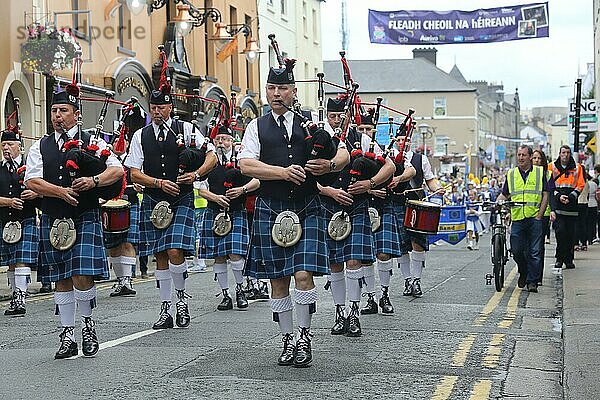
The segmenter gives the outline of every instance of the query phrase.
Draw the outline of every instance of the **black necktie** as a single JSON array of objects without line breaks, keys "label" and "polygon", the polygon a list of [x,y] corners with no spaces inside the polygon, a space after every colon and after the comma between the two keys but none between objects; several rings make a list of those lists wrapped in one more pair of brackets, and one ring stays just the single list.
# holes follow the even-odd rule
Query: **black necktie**
[{"label": "black necktie", "polygon": [[282,115],[281,114],[278,118],[280,130],[287,141],[288,139],[288,132],[284,122],[285,122],[285,117]]},{"label": "black necktie", "polygon": [[222,153],[222,165],[226,165],[228,162],[228,160],[225,154],[226,153]]},{"label": "black necktie", "polygon": [[57,143],[59,150],[63,148],[64,144],[69,140],[69,137],[66,132],[62,132]]},{"label": "black necktie", "polygon": [[159,129],[158,140],[160,142],[164,142],[165,138],[164,127],[162,124],[160,127],[159,125]]}]

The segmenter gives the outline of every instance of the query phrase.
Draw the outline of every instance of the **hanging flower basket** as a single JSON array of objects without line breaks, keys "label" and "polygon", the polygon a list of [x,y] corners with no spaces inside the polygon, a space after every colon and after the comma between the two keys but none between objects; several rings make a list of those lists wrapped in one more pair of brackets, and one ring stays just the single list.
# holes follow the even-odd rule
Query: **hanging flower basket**
[{"label": "hanging flower basket", "polygon": [[64,28],[58,29],[45,27],[40,25],[36,25],[28,28],[28,36],[26,42],[21,45],[21,59],[23,67],[28,71],[37,72],[43,72],[52,74],[56,71],[70,67],[75,56],[75,51],[81,49],[68,28]]}]

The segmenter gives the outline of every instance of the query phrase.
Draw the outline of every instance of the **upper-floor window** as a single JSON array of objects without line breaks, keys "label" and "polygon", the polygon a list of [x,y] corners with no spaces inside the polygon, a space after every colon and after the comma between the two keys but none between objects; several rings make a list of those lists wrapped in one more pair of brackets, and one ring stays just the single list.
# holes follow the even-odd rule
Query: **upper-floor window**
[{"label": "upper-floor window", "polygon": [[288,13],[287,0],[280,0],[281,8],[281,14],[285,16],[287,16]]}]

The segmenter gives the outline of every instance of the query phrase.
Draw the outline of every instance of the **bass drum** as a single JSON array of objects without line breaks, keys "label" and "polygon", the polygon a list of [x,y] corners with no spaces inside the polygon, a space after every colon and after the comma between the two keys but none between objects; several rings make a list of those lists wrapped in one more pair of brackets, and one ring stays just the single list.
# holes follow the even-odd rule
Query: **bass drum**
[{"label": "bass drum", "polygon": [[116,199],[114,200],[109,200],[101,206],[101,218],[104,232],[117,234],[120,233],[124,233],[128,231],[130,226],[130,211],[131,203],[123,199]]}]

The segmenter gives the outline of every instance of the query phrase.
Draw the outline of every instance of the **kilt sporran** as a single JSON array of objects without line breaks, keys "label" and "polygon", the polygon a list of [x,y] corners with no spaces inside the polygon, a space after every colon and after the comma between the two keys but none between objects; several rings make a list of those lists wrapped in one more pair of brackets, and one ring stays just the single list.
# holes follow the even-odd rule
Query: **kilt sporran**
[{"label": "kilt sporran", "polygon": [[4,225],[2,233],[2,237],[4,242],[9,244],[13,244],[19,242],[22,237],[22,227],[20,221],[9,221]]}]

